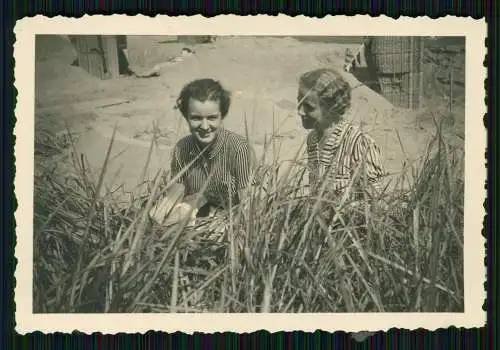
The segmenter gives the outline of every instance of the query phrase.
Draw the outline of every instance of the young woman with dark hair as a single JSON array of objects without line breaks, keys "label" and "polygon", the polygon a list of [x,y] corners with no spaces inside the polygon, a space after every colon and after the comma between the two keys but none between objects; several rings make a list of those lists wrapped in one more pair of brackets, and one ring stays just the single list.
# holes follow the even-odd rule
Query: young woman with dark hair
[{"label": "young woman with dark hair", "polygon": [[211,79],[199,79],[188,83],[182,90],[177,100],[176,106],[186,121],[191,134],[178,141],[173,150],[171,160],[171,179],[184,187],[184,202],[196,211],[198,217],[206,216],[215,209],[224,209],[239,203],[243,191],[249,184],[252,171],[255,165],[255,157],[253,149],[244,137],[224,128],[223,121],[227,116],[231,101],[230,94],[218,81]]}]

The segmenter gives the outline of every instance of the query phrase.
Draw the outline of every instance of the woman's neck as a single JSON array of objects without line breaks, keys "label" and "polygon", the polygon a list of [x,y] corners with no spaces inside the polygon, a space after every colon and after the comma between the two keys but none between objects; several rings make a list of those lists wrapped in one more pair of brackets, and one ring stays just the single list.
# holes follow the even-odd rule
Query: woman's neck
[{"label": "woman's neck", "polygon": [[317,128],[316,127],[316,132],[320,138],[331,133],[331,131],[343,120],[337,120],[337,121],[329,123],[330,124]]}]

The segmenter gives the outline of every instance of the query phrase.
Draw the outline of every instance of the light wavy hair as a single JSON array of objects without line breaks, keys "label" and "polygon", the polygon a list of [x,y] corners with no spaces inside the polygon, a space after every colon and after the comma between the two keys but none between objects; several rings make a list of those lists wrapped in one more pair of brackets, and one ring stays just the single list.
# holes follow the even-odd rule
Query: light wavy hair
[{"label": "light wavy hair", "polygon": [[325,115],[333,120],[342,118],[347,111],[351,106],[351,88],[350,86],[340,73],[333,69],[321,68],[304,73],[299,79],[299,84],[303,87],[317,94],[322,112]]}]

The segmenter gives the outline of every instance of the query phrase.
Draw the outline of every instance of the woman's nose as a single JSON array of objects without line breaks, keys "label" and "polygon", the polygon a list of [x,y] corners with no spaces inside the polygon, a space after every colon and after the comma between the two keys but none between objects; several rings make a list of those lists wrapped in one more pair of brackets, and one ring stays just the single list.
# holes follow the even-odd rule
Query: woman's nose
[{"label": "woman's nose", "polygon": [[305,115],[305,112],[302,104],[301,103],[298,107],[298,114],[301,116]]},{"label": "woman's nose", "polygon": [[200,127],[204,130],[207,130],[209,128],[209,124],[207,119],[202,119]]}]

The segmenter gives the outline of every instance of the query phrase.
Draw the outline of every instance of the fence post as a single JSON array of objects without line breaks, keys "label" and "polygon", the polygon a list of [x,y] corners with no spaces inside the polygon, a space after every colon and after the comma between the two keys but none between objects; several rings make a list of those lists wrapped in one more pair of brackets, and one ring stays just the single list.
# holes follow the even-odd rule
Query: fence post
[{"label": "fence post", "polygon": [[120,74],[119,64],[118,49],[116,36],[104,35],[106,36],[102,36],[102,47],[105,64],[107,76],[108,79],[114,79],[119,78]]},{"label": "fence post", "polygon": [[420,44],[419,73],[419,100],[418,104],[420,109],[422,108],[423,98],[423,81],[424,77],[423,72],[424,49],[424,37],[420,36]]},{"label": "fence post", "polygon": [[82,35],[69,36],[77,54],[78,65],[91,74],[101,79],[115,79],[120,77],[118,45],[116,36]]},{"label": "fence post", "polygon": [[98,36],[94,35],[77,35],[69,37],[74,46],[77,56],[78,65],[92,75],[102,79],[104,78],[105,69],[103,59],[99,42]]},{"label": "fence post", "polygon": [[452,71],[453,67],[450,68],[449,77],[450,88],[449,93],[449,108],[450,112],[452,111],[453,99],[453,73]]},{"label": "fence post", "polygon": [[413,72],[415,71],[414,67],[413,56],[415,48],[414,45],[414,38],[413,35],[410,39],[410,62],[409,91],[409,97],[408,101],[409,105],[409,109],[414,110],[413,101],[414,86],[413,85]]}]

